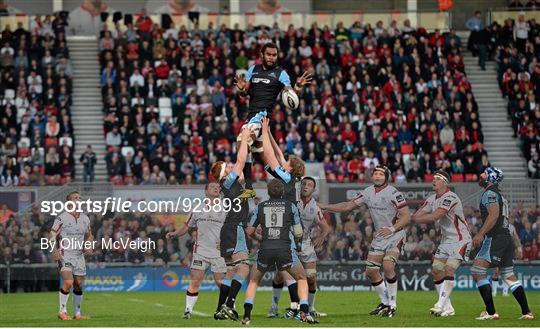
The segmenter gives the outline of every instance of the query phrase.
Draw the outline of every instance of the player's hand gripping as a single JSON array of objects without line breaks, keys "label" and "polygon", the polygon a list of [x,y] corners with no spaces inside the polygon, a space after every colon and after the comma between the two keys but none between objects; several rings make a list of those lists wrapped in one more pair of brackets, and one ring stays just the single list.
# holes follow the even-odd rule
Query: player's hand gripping
[{"label": "player's hand gripping", "polygon": [[479,248],[482,244],[484,239],[484,235],[482,234],[476,234],[473,239],[473,245],[475,248]]},{"label": "player's hand gripping", "polygon": [[241,91],[245,91],[247,87],[247,82],[245,79],[245,75],[243,74],[239,74],[241,75],[236,75],[234,78],[234,83],[237,88]]}]

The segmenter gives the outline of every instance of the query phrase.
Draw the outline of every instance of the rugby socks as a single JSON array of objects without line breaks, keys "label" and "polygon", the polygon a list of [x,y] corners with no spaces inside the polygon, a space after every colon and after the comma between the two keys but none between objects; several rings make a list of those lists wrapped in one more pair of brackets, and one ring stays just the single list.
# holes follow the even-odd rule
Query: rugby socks
[{"label": "rugby socks", "polygon": [[439,299],[437,303],[437,304],[442,306],[443,307],[447,305],[449,303],[451,294],[453,290],[454,284],[454,277],[452,276],[448,276],[444,278],[444,282],[442,284],[440,288]]},{"label": "rugby socks", "polygon": [[315,310],[314,305],[316,290],[311,291],[310,289],[308,296],[308,300],[310,308],[311,311]]},{"label": "rugby socks", "polygon": [[286,283],[289,291],[291,303],[291,309],[297,309],[298,307],[299,299],[298,292],[298,288],[297,284],[295,280],[287,280]]},{"label": "rugby socks", "polygon": [[444,279],[442,279],[440,280],[435,281],[434,279],[434,283],[437,293],[438,297],[440,295],[440,291],[443,283],[444,283]]},{"label": "rugby socks", "polygon": [[[186,292],[186,306],[185,311],[191,313],[193,310],[193,308],[197,301],[199,293],[197,292],[193,293],[188,290]],[[221,296],[221,288],[220,290],[220,298]]]},{"label": "rugby socks", "polygon": [[76,314],[80,314],[81,312],[81,306],[83,297],[83,293],[82,290],[76,291],[77,290],[73,290],[73,299],[74,313]]},{"label": "rugby socks", "polygon": [[304,300],[303,300],[301,301],[300,302],[300,311],[306,313],[306,314],[309,313],[309,306],[308,301]]},{"label": "rugby socks", "polygon": [[227,279],[223,279],[220,287],[220,291],[217,309],[219,311],[222,305],[226,302],[227,296],[228,296],[231,284],[231,280]]},{"label": "rugby socks", "polygon": [[397,274],[394,278],[388,279],[386,280],[387,284],[387,291],[388,295],[389,303],[390,306],[395,308],[397,304],[397,293],[398,287],[397,278]]},{"label": "rugby socks", "polygon": [[250,319],[251,317],[251,312],[253,308],[253,300],[249,299],[246,299],[244,305],[244,314],[243,318],[245,319],[246,318]]},{"label": "rugby socks", "polygon": [[232,280],[229,292],[226,303],[227,307],[232,308],[234,308],[235,301],[238,294],[242,286],[242,278],[236,275],[235,275]]},{"label": "rugby socks", "polygon": [[496,313],[493,300],[491,285],[489,280],[487,279],[482,279],[477,282],[478,289],[486,307],[486,312],[487,310],[488,314],[492,315]]},{"label": "rugby socks", "polygon": [[252,182],[252,158],[251,154],[248,154],[243,170],[244,179],[245,183],[245,188],[248,189],[253,189]]},{"label": "rugby socks", "polygon": [[59,294],[60,312],[67,312],[67,304],[69,297],[69,291],[67,292],[62,289],[60,289]]},{"label": "rugby socks", "polygon": [[380,298],[382,304],[387,305],[389,305],[388,296],[388,294],[386,286],[384,279],[383,280],[382,278],[380,282],[372,283],[374,282],[371,283],[374,288],[378,294]]},{"label": "rugby socks", "polygon": [[272,284],[273,284],[272,295],[272,306],[278,307],[282,291],[284,285],[283,282],[282,282],[278,284],[273,281]]},{"label": "rugby socks", "polygon": [[530,312],[526,295],[523,287],[519,281],[517,281],[510,285],[510,289],[515,298],[518,302],[520,305],[522,312],[523,316],[524,315]]}]

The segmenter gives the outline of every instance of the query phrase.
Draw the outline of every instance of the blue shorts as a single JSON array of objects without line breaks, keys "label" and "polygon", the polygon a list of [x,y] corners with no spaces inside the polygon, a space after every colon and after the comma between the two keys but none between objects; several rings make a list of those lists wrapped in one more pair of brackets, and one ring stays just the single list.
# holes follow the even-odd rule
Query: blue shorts
[{"label": "blue shorts", "polygon": [[268,249],[266,250],[259,250],[257,254],[257,269],[263,272],[280,271],[286,270],[295,266],[300,263],[296,250],[290,249]]},{"label": "blue shorts", "polygon": [[481,247],[476,256],[475,259],[481,259],[486,261],[490,263],[492,267],[509,267],[513,266],[514,252],[515,247],[511,236],[502,234],[491,237],[485,237]]},{"label": "blue shorts", "polygon": [[248,252],[245,233],[242,225],[234,224],[224,224],[221,230],[220,237],[220,243],[221,257],[226,258],[230,258],[234,254],[242,252]]}]

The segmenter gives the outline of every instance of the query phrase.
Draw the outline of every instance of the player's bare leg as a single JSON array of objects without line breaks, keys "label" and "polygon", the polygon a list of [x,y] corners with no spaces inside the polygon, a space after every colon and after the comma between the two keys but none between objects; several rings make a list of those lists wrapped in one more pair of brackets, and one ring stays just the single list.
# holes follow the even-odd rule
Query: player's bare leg
[{"label": "player's bare leg", "polygon": [[204,277],[204,271],[197,269],[191,269],[190,274],[190,283],[186,292],[186,303],[185,310],[183,318],[186,319],[190,319],[192,315],[193,309],[197,301],[199,292],[200,285]]},{"label": "player's bare leg", "polygon": [[305,271],[303,267],[299,261],[294,264],[293,262],[293,266],[287,269],[287,272],[296,280],[298,287],[298,294],[300,301],[300,321],[308,323],[319,323],[309,314],[308,291],[308,286]]},{"label": "player's bare leg", "polygon": [[394,251],[388,251],[383,259],[383,270],[386,281],[387,287],[388,298],[389,306],[386,310],[382,312],[381,317],[393,317],[397,310],[397,299],[398,281],[397,275],[395,271],[395,267],[397,263],[399,256],[399,251],[398,250]]},{"label": "player's bare leg", "polygon": [[258,269],[255,264],[252,268],[250,279],[246,292],[244,306],[244,314],[242,320],[242,324],[249,325],[251,321],[251,311],[252,311],[257,289],[263,277],[264,273]]},{"label": "player's bare leg", "polygon": [[86,320],[90,318],[81,314],[81,306],[83,298],[83,292],[84,276],[80,276],[74,275],[73,290],[73,295],[74,315],[74,319],[82,320]]},{"label": "player's bare leg", "polygon": [[382,265],[383,255],[374,255],[369,252],[366,263],[366,274],[369,279],[371,284],[378,294],[380,298],[380,302],[374,310],[373,310],[368,314],[372,315],[378,315],[389,307],[388,294],[386,284],[383,278],[380,273],[380,269]]},{"label": "player's bare leg", "polygon": [[63,320],[72,320],[72,318],[67,315],[67,304],[71,288],[73,287],[74,279],[72,271],[61,271],[62,283],[63,281],[62,287],[59,292],[59,304],[60,306],[58,314],[58,319]]},{"label": "player's bare leg", "polygon": [[306,262],[308,263],[303,263],[306,273],[308,285],[308,300],[310,307],[310,314],[314,317],[322,317],[326,316],[326,313],[321,313],[316,310],[314,305],[315,299],[315,295],[317,290],[316,275],[316,262]]}]

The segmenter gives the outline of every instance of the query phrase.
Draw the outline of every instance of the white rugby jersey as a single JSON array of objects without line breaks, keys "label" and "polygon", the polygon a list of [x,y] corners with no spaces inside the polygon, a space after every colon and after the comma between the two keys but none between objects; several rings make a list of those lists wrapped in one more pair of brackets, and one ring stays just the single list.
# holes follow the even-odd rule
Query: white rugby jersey
[{"label": "white rugby jersey", "polygon": [[311,243],[311,234],[314,228],[323,218],[323,214],[320,208],[319,208],[315,199],[311,198],[305,205],[301,198],[298,202],[298,207],[300,214],[301,221],[303,229],[302,243]]},{"label": "white rugby jersey", "polygon": [[379,230],[380,228],[392,226],[397,220],[397,213],[399,209],[408,205],[402,193],[394,187],[387,184],[378,188],[373,185],[369,186],[356,196],[353,200],[357,205],[366,204],[368,208],[375,227],[375,231]]},{"label": "white rugby jersey", "polygon": [[439,220],[442,236],[443,237],[441,243],[450,243],[467,240],[471,240],[471,235],[466,222],[461,201],[455,193],[448,189],[444,194],[437,198],[435,194],[429,196],[421,208],[428,212],[432,212],[440,208],[445,210],[446,212],[445,216]]},{"label": "white rugby jersey", "polygon": [[83,255],[83,248],[86,234],[91,231],[90,226],[90,219],[83,213],[78,213],[78,218],[67,212],[62,212],[55,220],[51,229],[57,234],[57,243],[60,243],[59,248],[62,254],[77,255]]},{"label": "white rugby jersey", "polygon": [[194,253],[209,258],[217,258],[221,257],[220,252],[220,232],[224,222],[225,222],[226,212],[216,212],[207,208],[200,212],[192,212],[189,217],[187,223],[188,227],[195,228],[197,229],[196,239],[194,247]]}]

